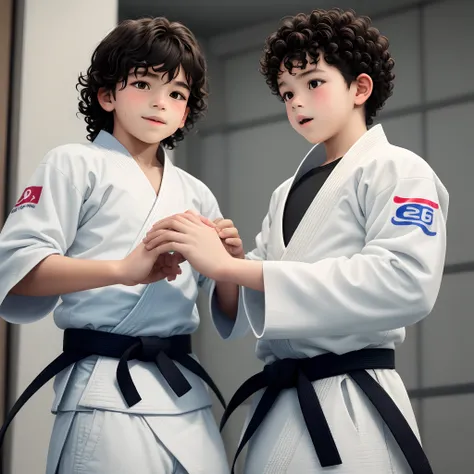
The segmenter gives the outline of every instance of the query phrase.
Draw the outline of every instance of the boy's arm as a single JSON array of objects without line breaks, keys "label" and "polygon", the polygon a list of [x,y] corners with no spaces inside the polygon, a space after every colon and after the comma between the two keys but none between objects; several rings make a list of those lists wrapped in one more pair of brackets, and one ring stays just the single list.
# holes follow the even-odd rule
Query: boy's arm
[{"label": "boy's arm", "polygon": [[[226,339],[233,339],[246,335],[250,328],[247,313],[243,299],[243,294],[244,288],[238,284],[238,279],[232,278],[216,279],[214,298],[211,293],[210,303],[211,313],[216,328],[221,336]],[[270,214],[268,214],[263,222],[262,229],[256,238],[257,247],[253,251],[246,254],[244,258],[229,258],[229,265],[223,274],[232,273],[233,263],[237,266],[241,265],[245,268],[251,268],[255,264],[261,266],[266,257],[266,244],[268,236],[270,221]],[[245,282],[250,282],[246,278]]]},{"label": "boy's arm", "polygon": [[[244,286],[245,297],[262,310],[253,312],[249,317],[252,328],[257,337],[270,339],[327,336],[338,336],[377,331],[386,331],[414,324],[431,312],[439,291],[444,265],[446,249],[446,224],[448,205],[448,195],[444,188],[429,177],[399,179],[393,185],[373,196],[367,207],[366,224],[366,244],[362,251],[351,257],[328,258],[312,263],[285,261],[267,261],[263,262],[235,261],[222,270],[222,278]],[[400,198],[419,198],[408,209]]]},{"label": "boy's arm", "polygon": [[[228,253],[233,257],[239,259],[245,259],[245,255],[241,239],[239,233],[232,220],[228,219],[218,218],[213,222],[220,238]],[[232,282],[216,281],[216,285],[215,290],[217,303],[222,312],[227,315],[230,319],[235,320],[238,311],[239,293],[239,289],[238,285]]]},{"label": "boy's arm", "polygon": [[[218,313],[223,315],[230,320],[235,320],[237,316],[239,303],[239,287],[236,283],[214,280],[210,279],[203,275],[200,275],[199,284],[207,293],[210,299],[210,303],[211,317]],[[220,212],[212,212],[208,215],[220,215],[214,221],[222,220],[222,219]],[[205,217],[210,220],[207,216],[202,216]]]},{"label": "boy's arm", "polygon": [[11,293],[15,295],[28,296],[50,296],[59,295],[102,287],[121,283],[120,265],[120,261],[102,261],[74,259],[60,255],[49,255],[35,267],[18,283],[11,289]]},{"label": "boy's arm", "polygon": [[232,264],[222,269],[222,276],[223,282],[233,281],[238,285],[257,291],[264,292],[265,290],[263,269],[264,265],[264,261],[256,261],[248,260],[243,262],[233,261]]},{"label": "boy's arm", "polygon": [[239,286],[235,283],[232,282],[216,281],[215,288],[215,295],[217,304],[219,308],[226,316],[232,320],[236,318],[238,309],[239,291]]},{"label": "boy's arm", "polygon": [[139,244],[129,255],[119,260],[89,260],[66,257],[61,255],[52,255],[47,257],[34,268],[17,284],[13,287],[10,293],[14,295],[25,296],[53,296],[99,288],[119,284],[130,286],[141,284],[153,283],[166,278],[172,282],[181,272],[178,264],[183,262],[176,256],[166,255],[159,255],[155,252],[148,252],[143,244]]}]

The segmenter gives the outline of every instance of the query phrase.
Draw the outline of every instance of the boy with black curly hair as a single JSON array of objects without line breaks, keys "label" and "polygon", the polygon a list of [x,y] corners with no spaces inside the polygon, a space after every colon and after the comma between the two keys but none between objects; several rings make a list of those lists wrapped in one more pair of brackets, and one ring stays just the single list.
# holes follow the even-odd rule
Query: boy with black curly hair
[{"label": "boy with black curly hair", "polygon": [[94,473],[164,474],[209,472],[223,474],[229,471],[223,444],[210,409],[211,401],[205,382],[221,397],[211,379],[192,355],[190,336],[200,323],[196,302],[199,287],[210,283],[177,254],[160,255],[146,250],[141,239],[157,219],[179,212],[194,212],[213,220],[221,217],[215,197],[204,184],[172,164],[164,149],[172,149],[207,108],[206,62],[194,36],[184,25],[161,18],[124,21],[97,46],[87,73],[79,77],[80,95],[79,111],[85,116],[90,144],[68,144],[49,151],[12,211],[0,236],[0,316],[12,323],[29,323],[46,316],[55,308],[55,324],[64,331],[64,352],[29,387],[10,413],[0,435],[0,445],[10,421],[31,395],[56,374],[53,411],[56,415],[48,458],[47,474]]},{"label": "boy with black curly hair", "polygon": [[216,235],[194,218],[182,215],[164,219],[146,239],[148,249],[180,251],[195,268],[217,281],[233,282],[241,287],[238,312],[234,322],[219,310],[224,300],[218,293],[211,301],[215,324],[225,339],[245,333],[249,325],[258,339],[256,355],[266,363],[264,370],[244,383],[232,399],[222,421],[223,426],[233,410],[253,394],[258,392],[236,456],[250,439],[245,468],[247,474],[266,473],[399,474],[404,473],[428,474],[432,471],[418,439],[418,429],[407,392],[394,366],[394,349],[405,340],[405,328],[429,315],[438,296],[445,258],[448,193],[430,166],[413,152],[390,144],[380,124],[367,129],[392,92],[394,63],[386,40],[366,17],[356,16],[354,12],[331,8],[284,19],[279,29],[267,39],[260,68],[272,92],[284,102],[291,127],[314,145],[294,175],[275,190],[254,249],[243,261],[227,255]]}]

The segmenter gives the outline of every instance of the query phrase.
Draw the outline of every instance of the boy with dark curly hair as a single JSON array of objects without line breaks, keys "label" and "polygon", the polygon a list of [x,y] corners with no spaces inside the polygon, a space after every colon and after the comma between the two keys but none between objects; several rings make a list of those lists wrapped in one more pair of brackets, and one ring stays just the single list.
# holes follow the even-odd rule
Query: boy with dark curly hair
[{"label": "boy with dark curly hair", "polygon": [[413,152],[390,144],[380,124],[367,129],[392,92],[394,62],[388,50],[388,42],[366,17],[356,16],[354,12],[331,8],[284,19],[279,29],[267,39],[260,68],[272,92],[284,102],[291,127],[314,145],[294,175],[275,190],[254,250],[243,260],[233,258],[224,251],[217,236],[193,216],[180,215],[162,220],[146,239],[148,249],[180,251],[195,268],[217,281],[232,282],[241,286],[239,306],[235,322],[221,312],[222,295],[217,294],[212,301],[213,318],[223,338],[236,337],[250,326],[258,339],[256,355],[266,363],[264,371],[245,382],[232,399],[222,421],[222,426],[234,409],[258,391],[236,457],[250,439],[245,470],[247,474],[266,473],[399,474],[404,473],[427,474],[433,472],[421,446],[414,414],[404,385],[394,367],[394,349],[405,340],[405,328],[429,315],[438,296],[445,258],[448,193],[430,166]]},{"label": "boy with dark curly hair", "polygon": [[199,287],[210,283],[177,254],[160,255],[146,250],[142,242],[145,232],[160,218],[179,212],[194,212],[212,220],[221,218],[217,200],[204,184],[172,164],[164,149],[173,149],[205,110],[207,94],[206,63],[196,39],[186,27],[163,18],[124,21],[97,46],[87,73],[79,77],[80,95],[79,111],[85,116],[90,144],[69,144],[54,149],[47,154],[12,211],[0,236],[0,316],[12,323],[30,323],[47,315],[56,307],[54,314],[56,325],[64,331],[64,351],[28,388],[10,413],[0,435],[0,444],[11,421],[20,408],[39,388],[56,374],[53,411],[56,415],[48,458],[47,474],[82,472],[143,474],[202,473],[225,474],[229,470],[220,434],[213,418],[207,384],[222,398],[209,376],[192,355],[190,337],[200,323],[196,302]]}]

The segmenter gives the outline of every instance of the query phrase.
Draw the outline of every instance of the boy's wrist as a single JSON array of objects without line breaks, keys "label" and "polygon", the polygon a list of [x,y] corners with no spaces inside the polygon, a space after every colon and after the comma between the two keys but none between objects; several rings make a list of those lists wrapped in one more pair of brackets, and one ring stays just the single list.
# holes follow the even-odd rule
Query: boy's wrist
[{"label": "boy's wrist", "polygon": [[229,256],[230,258],[226,260],[226,264],[222,266],[219,272],[217,281],[227,283],[234,283],[236,274],[239,272],[240,267],[239,263],[241,263],[241,258],[237,257],[233,257]]},{"label": "boy's wrist", "polygon": [[110,276],[111,282],[112,285],[119,284],[124,285],[128,285],[131,283],[127,281],[127,272],[125,267],[124,260],[113,260],[104,263],[107,265],[107,272]]}]

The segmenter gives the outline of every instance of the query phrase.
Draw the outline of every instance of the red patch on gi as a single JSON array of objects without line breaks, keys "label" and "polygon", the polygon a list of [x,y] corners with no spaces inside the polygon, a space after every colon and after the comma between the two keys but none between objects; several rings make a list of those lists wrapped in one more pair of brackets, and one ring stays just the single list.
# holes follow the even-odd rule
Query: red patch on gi
[{"label": "red patch on gi", "polygon": [[434,209],[438,209],[439,207],[438,203],[433,202],[433,201],[422,198],[405,198],[397,196],[394,197],[394,202],[398,204],[411,203],[424,204],[429,206],[433,208]]},{"label": "red patch on gi", "polygon": [[32,187],[27,187],[24,191],[22,195],[15,205],[17,207],[26,204],[38,204],[42,191],[42,186],[30,186]]}]

